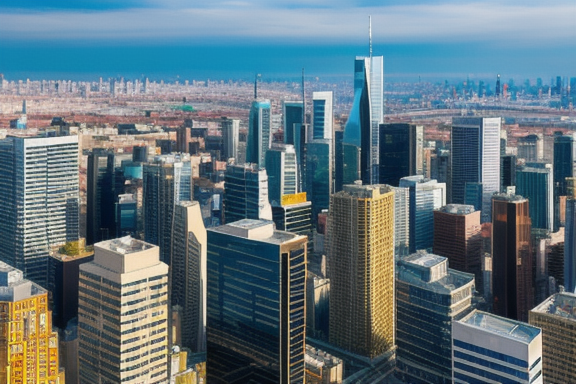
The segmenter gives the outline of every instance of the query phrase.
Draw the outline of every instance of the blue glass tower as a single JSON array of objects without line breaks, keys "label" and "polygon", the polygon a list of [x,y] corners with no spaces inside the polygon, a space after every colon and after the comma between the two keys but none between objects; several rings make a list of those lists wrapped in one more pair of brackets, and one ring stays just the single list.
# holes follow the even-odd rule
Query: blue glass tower
[{"label": "blue glass tower", "polygon": [[271,142],[271,105],[269,100],[263,100],[259,101],[253,101],[250,111],[246,153],[246,163],[254,163],[261,167],[265,167],[265,159],[266,151],[270,148]]},{"label": "blue glass tower", "polygon": [[377,184],[379,176],[379,126],[383,121],[383,85],[384,81],[383,70],[384,56],[357,57],[355,61],[354,80],[354,98],[352,108],[344,130],[343,145],[344,168],[343,172],[343,184],[350,184],[359,179],[365,184]]},{"label": "blue glass tower", "polygon": [[551,232],[553,231],[553,215],[554,211],[553,202],[553,181],[552,168],[551,164],[539,163],[526,163],[526,165],[516,171],[516,193],[528,199],[530,216],[533,228],[545,229]]}]

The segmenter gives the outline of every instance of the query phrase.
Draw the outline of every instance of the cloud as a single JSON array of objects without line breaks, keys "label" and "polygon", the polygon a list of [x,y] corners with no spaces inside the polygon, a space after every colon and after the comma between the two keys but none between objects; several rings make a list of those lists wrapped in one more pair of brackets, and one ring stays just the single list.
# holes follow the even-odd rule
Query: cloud
[{"label": "cloud", "polygon": [[[497,44],[504,42],[512,44],[555,44],[561,41],[574,41],[576,34],[573,22],[576,6],[574,2],[557,1],[550,3],[511,0],[497,3],[485,2],[424,3],[389,1],[379,6],[375,0],[359,0],[354,3],[343,0],[301,0],[272,2],[260,0],[225,0],[206,3],[191,8],[189,0],[156,0],[117,2],[123,6],[114,10],[113,1],[89,0],[84,4],[93,4],[87,9],[65,9],[55,6],[71,2],[57,1],[45,2],[54,8],[37,10],[0,12],[0,34],[5,41],[93,39],[115,41],[119,40],[132,41],[175,39],[184,39],[194,43],[209,43],[234,40],[258,42],[276,41],[318,44],[363,43],[367,38],[367,16],[372,15],[374,41],[382,43],[463,42],[487,41]],[[15,0],[2,0],[14,5]]]}]

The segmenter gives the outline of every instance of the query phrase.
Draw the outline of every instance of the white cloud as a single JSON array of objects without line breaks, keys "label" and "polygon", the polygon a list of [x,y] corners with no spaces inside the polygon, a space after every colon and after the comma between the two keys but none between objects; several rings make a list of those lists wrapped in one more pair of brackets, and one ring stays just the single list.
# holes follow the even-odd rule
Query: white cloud
[{"label": "white cloud", "polygon": [[30,13],[0,13],[0,36],[6,40],[37,39],[109,39],[113,40],[183,38],[198,42],[207,41],[211,42],[232,39],[267,41],[281,39],[288,41],[319,43],[358,43],[367,40],[367,15],[372,14],[374,41],[381,43],[475,41],[505,42],[517,44],[553,44],[560,40],[573,42],[576,35],[573,19],[576,14],[576,3],[555,2],[524,5],[514,0],[505,5],[490,3],[458,3],[353,7],[345,7],[338,2],[322,0],[291,2],[289,8],[276,8],[262,4],[260,0],[225,0],[214,6],[190,7],[187,0],[151,0],[149,4],[161,7],[94,12],[62,11]]}]

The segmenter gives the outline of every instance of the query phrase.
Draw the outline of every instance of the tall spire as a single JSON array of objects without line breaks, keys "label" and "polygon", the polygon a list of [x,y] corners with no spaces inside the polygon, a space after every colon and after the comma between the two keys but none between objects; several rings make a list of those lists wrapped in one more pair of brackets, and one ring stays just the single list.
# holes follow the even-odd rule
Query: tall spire
[{"label": "tall spire", "polygon": [[369,56],[371,59],[372,55],[372,36],[371,19],[371,14],[369,17]]}]

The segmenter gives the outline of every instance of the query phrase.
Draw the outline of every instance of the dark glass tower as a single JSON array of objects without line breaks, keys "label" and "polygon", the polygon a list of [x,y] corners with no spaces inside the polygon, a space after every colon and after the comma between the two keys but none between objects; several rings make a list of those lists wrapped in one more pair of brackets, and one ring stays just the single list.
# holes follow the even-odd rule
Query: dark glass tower
[{"label": "dark glass tower", "polygon": [[401,178],[409,176],[422,174],[423,126],[417,126],[413,124],[398,123],[396,124],[381,124],[379,128],[380,130],[380,148],[379,173],[380,183],[394,186],[398,186]]},{"label": "dark glass tower", "polygon": [[265,167],[265,156],[267,151],[270,147],[272,138],[271,131],[271,106],[269,100],[262,100],[260,101],[253,101],[250,111],[246,153],[246,163],[254,163],[261,167]]}]

